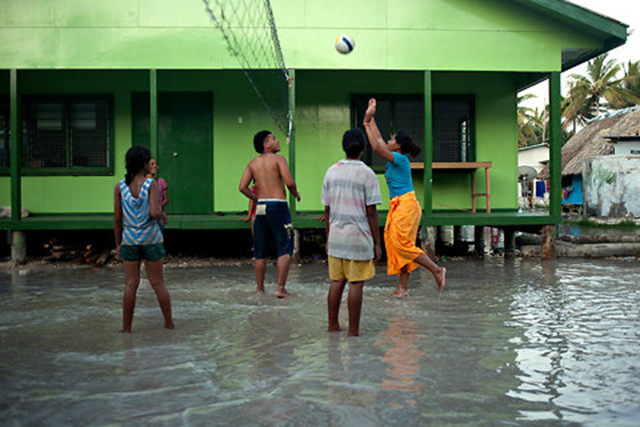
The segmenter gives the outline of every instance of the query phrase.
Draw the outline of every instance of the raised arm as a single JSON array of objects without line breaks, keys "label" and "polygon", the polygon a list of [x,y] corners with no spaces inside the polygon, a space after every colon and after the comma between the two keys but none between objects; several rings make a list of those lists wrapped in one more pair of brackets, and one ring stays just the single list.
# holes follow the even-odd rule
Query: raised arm
[{"label": "raised arm", "polygon": [[374,152],[386,160],[392,162],[394,161],[393,151],[389,150],[376,124],[374,116],[376,112],[377,103],[374,97],[369,100],[368,108],[365,113],[364,122],[365,130],[370,144]]},{"label": "raised arm", "polygon": [[281,156],[278,156],[278,165],[279,169],[283,182],[288,189],[291,194],[299,201],[301,200],[300,194],[298,193],[296,184],[292,176],[289,168],[285,158]]}]

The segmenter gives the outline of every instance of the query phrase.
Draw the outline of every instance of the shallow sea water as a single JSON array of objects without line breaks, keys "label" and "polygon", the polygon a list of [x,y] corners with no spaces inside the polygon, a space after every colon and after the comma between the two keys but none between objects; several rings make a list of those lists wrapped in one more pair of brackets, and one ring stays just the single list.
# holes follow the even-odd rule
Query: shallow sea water
[{"label": "shallow sea water", "polygon": [[[637,426],[640,418],[640,274],[636,260],[560,260],[552,262],[492,259],[485,261],[447,261],[448,285],[440,297],[427,273],[413,274],[408,300],[390,299],[396,280],[385,275],[383,266],[377,268],[378,276],[366,285],[360,338],[348,338],[345,333],[326,333],[327,268],[321,264],[292,266],[288,288],[295,296],[283,301],[273,297],[276,267],[268,266],[266,296],[256,297],[252,267],[166,268],[165,275],[172,300],[176,330],[163,330],[160,311],[148,283],[140,285],[132,335],[119,335],[123,274],[117,270],[29,270],[0,273],[0,425],[96,425],[371,426],[522,426]],[[346,302],[340,316],[346,328]]]}]

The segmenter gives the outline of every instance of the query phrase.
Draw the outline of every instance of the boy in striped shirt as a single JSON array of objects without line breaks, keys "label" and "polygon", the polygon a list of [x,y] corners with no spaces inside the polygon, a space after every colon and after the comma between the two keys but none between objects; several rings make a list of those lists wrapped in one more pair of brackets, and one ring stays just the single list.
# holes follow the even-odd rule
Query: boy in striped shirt
[{"label": "boy in striped shirt", "polygon": [[346,283],[350,283],[348,297],[349,323],[349,336],[358,336],[364,283],[375,275],[374,263],[380,259],[381,252],[378,220],[376,206],[381,203],[379,184],[375,174],[361,159],[366,144],[364,133],[357,128],[344,132],[342,146],[347,158],[331,166],[325,175],[322,194],[322,202],[325,206],[325,225],[329,270],[331,282],[328,297],[328,331],[341,331],[338,319],[341,299]]}]

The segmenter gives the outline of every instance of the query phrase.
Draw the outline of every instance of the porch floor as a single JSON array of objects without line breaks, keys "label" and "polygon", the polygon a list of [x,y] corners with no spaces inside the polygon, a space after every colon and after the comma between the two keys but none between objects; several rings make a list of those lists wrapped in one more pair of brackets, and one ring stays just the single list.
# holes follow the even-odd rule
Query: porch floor
[{"label": "porch floor", "polygon": [[[465,226],[522,227],[559,224],[561,218],[557,219],[545,212],[535,212],[493,211],[490,215],[484,212],[472,213],[454,211],[450,212],[437,212],[422,218],[423,223],[432,226]],[[43,214],[31,216],[15,222],[9,219],[0,219],[0,230],[104,230],[113,228],[113,216],[109,214]],[[234,212],[219,213],[215,214],[189,215],[170,215],[167,228],[179,230],[240,230],[249,228],[249,223],[243,220],[245,215]],[[297,213],[293,221],[295,228],[304,229],[319,229],[324,228],[324,223],[318,219],[324,213],[321,211],[306,211]],[[380,226],[383,227],[386,219],[387,211],[379,211]]]}]

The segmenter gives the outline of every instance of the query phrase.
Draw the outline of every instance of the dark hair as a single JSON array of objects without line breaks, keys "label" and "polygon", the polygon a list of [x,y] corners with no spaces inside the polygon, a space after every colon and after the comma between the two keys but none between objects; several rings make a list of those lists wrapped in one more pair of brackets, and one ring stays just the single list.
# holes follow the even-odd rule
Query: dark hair
[{"label": "dark hair", "polygon": [[135,175],[142,170],[144,170],[145,165],[151,160],[151,154],[148,148],[140,146],[135,146],[130,148],[127,152],[125,157],[126,165],[126,170],[125,181],[128,186]]},{"label": "dark hair", "polygon": [[272,132],[268,130],[262,130],[255,134],[253,141],[256,152],[260,153],[260,154],[264,152],[264,142],[265,140]]},{"label": "dark hair", "polygon": [[421,153],[421,148],[415,143],[413,139],[407,132],[400,131],[395,134],[395,138],[396,142],[400,145],[400,148],[403,154],[408,154],[412,156],[416,156]]},{"label": "dark hair", "polygon": [[342,147],[344,151],[348,158],[355,159],[364,151],[365,147],[365,136],[363,132],[359,129],[355,128],[346,131],[343,135],[342,143]]}]

